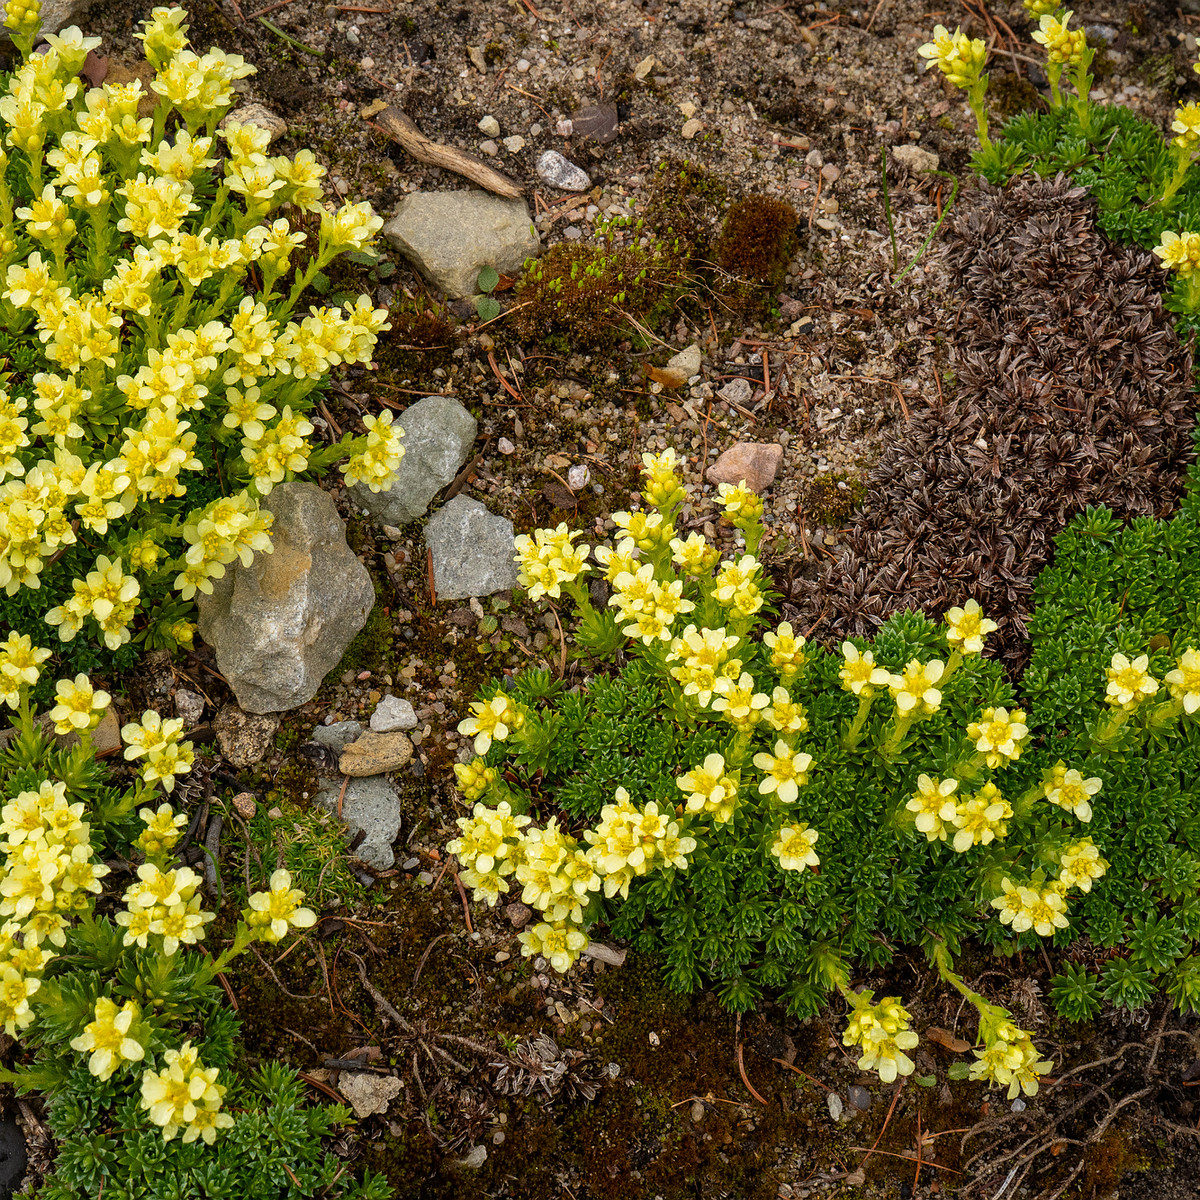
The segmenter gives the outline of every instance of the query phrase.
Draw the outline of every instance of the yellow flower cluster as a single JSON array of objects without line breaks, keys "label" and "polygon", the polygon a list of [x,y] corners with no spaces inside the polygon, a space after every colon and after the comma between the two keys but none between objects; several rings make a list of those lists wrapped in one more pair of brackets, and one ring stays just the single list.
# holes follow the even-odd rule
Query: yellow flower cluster
[{"label": "yellow flower cluster", "polygon": [[771,651],[771,665],[779,675],[782,683],[786,684],[794,680],[803,670],[808,660],[803,649],[806,643],[804,636],[794,632],[790,622],[783,622],[773,631],[766,632],[763,636],[763,642]]},{"label": "yellow flower cluster", "polygon": [[555,599],[561,598],[561,584],[572,582],[590,569],[586,561],[588,551],[586,546],[578,548],[571,543],[580,535],[578,531],[570,531],[564,522],[554,530],[536,529],[532,538],[526,535],[518,536],[514,542],[519,566],[518,581],[527,591],[532,601],[545,596]]},{"label": "yellow flower cluster", "polygon": [[1200,233],[1185,231],[1180,233],[1164,230],[1161,235],[1160,244],[1151,250],[1162,262],[1164,269],[1176,271],[1181,277],[1187,279],[1200,269]]},{"label": "yellow flower cluster", "polygon": [[490,784],[498,778],[498,771],[494,768],[485,766],[483,759],[477,757],[469,763],[454,763],[454,770],[457,782],[466,799],[473,802],[481,799]]},{"label": "yellow flower cluster", "polygon": [[951,778],[935,780],[924,773],[918,776],[917,790],[906,803],[907,810],[915,814],[915,825],[918,831],[925,834],[929,842],[936,840],[946,841],[948,834],[948,826],[952,826],[958,810],[958,804],[954,794],[958,786],[958,781]]},{"label": "yellow flower cluster", "polygon": [[644,552],[654,551],[661,546],[670,544],[675,535],[674,527],[668,524],[661,513],[631,512],[613,512],[612,519],[623,535],[620,541],[631,540],[636,548]]},{"label": "yellow flower cluster", "polygon": [[682,597],[683,581],[661,582],[655,578],[653,564],[645,563],[635,570],[619,573],[614,582],[614,591],[608,603],[617,608],[619,621],[630,622],[622,630],[627,636],[639,638],[646,646],[658,641],[672,641],[671,626],[678,614],[691,612],[696,606],[693,602]]},{"label": "yellow flower cluster", "polygon": [[562,830],[555,818],[551,818],[544,829],[530,829],[523,836],[515,864],[515,877],[523,888],[521,900],[542,912],[551,924],[559,925],[567,921],[579,926],[590,894],[599,890],[601,881],[595,865],[596,856],[582,848],[574,837]]},{"label": "yellow flower cluster", "polygon": [[594,552],[596,559],[605,569],[604,579],[611,584],[622,574],[635,572],[638,568],[639,562],[638,550],[633,539],[627,537],[620,540],[616,548],[597,546]]},{"label": "yellow flower cluster", "polygon": [[523,957],[543,956],[556,972],[565,973],[578,959],[589,944],[589,939],[579,928],[563,924],[555,925],[545,922],[540,922],[520,932],[518,939],[521,944]]},{"label": "yellow flower cluster", "polygon": [[708,705],[720,680],[739,679],[742,672],[742,659],[730,658],[730,653],[741,641],[740,637],[727,633],[724,627],[716,629],[700,629],[689,623],[682,635],[673,639],[666,661],[677,664],[669,669],[672,677],[683,685],[684,696],[694,696],[701,706]]},{"label": "yellow flower cluster", "polygon": [[984,1048],[974,1050],[977,1061],[971,1065],[969,1077],[973,1080],[984,1080],[1007,1088],[1008,1099],[1013,1100],[1023,1091],[1027,1096],[1036,1094],[1039,1087],[1038,1076],[1050,1070],[1053,1065],[1051,1061],[1041,1059],[1029,1033],[1020,1029],[1008,1018],[987,1031],[988,1039]]},{"label": "yellow flower cluster", "polygon": [[712,708],[741,733],[749,733],[763,718],[772,700],[764,693],[755,691],[755,680],[748,672],[744,672],[736,679],[724,677],[717,680],[715,687],[716,696],[711,703]]},{"label": "yellow flower cluster", "polygon": [[162,802],[157,809],[145,808],[139,810],[139,816],[145,827],[135,843],[148,859],[158,858],[169,853],[177,843],[188,822],[186,813],[176,813],[170,804]]},{"label": "yellow flower cluster", "polygon": [[1049,63],[1071,67],[1080,66],[1086,46],[1086,34],[1082,29],[1074,30],[1069,29],[1069,24],[1074,14],[1069,10],[1057,15],[1045,12],[1039,19],[1039,29],[1032,33],[1033,40],[1045,46]]},{"label": "yellow flower cluster", "polygon": [[763,511],[763,502],[761,497],[750,489],[744,480],[737,484],[721,483],[718,488],[718,494],[723,505],[725,517],[737,528],[744,530],[760,521]]},{"label": "yellow flower cluster", "polygon": [[664,511],[669,510],[682,501],[685,495],[678,471],[679,461],[672,447],[659,454],[643,453],[642,459],[645,481],[642,495],[648,504]]},{"label": "yellow flower cluster", "polygon": [[716,577],[713,594],[721,604],[731,609],[743,618],[750,618],[762,608],[764,601],[760,586],[760,565],[753,555],[743,555],[739,560],[724,560]]},{"label": "yellow flower cluster", "polygon": [[589,855],[598,873],[602,874],[605,895],[610,898],[618,894],[627,899],[630,882],[654,869],[671,866],[684,870],[687,865],[687,856],[697,848],[695,839],[681,835],[678,823],[670,819],[670,810],[660,813],[658,804],[652,801],[641,811],[633,805],[626,790],[619,786],[615,793],[615,802],[603,806],[600,821],[595,830],[586,830],[584,835],[591,847]]},{"label": "yellow flower cluster", "polygon": [[95,728],[99,723],[111,700],[110,693],[93,688],[88,677],[80,672],[73,680],[61,680],[56,683],[56,704],[48,713],[57,734],[82,733]]},{"label": "yellow flower cluster", "polygon": [[703,535],[693,531],[686,539],[673,538],[670,542],[672,553],[672,562],[680,567],[688,575],[694,577],[707,576],[720,561],[720,551],[709,543]]},{"label": "yellow flower cluster", "polygon": [[48,611],[45,618],[48,624],[58,627],[60,640],[71,641],[80,632],[86,619],[94,619],[101,631],[106,646],[114,651],[131,639],[130,623],[138,607],[140,586],[135,576],[124,574],[121,557],[113,561],[102,555],[96,559],[95,569],[82,580],[73,580],[74,595],[63,604]]},{"label": "yellow flower cluster", "polygon": [[1045,937],[1052,936],[1056,929],[1068,928],[1069,923],[1066,914],[1065,886],[1061,880],[1045,885],[1016,885],[1006,876],[1002,881],[1002,894],[991,901],[992,906],[998,909],[1001,922],[1012,927],[1016,934],[1032,929],[1039,935]]},{"label": "yellow flower cluster", "polygon": [[1158,682],[1151,677],[1148,671],[1149,659],[1147,655],[1140,655],[1132,661],[1122,653],[1113,653],[1110,666],[1106,670],[1107,681],[1105,702],[1126,712],[1133,712],[1142,701],[1156,694],[1159,688]]},{"label": "yellow flower cluster", "polygon": [[121,729],[121,737],[125,745],[124,758],[129,761],[144,758],[142,777],[148,783],[159,782],[168,793],[173,790],[176,776],[188,773],[194,762],[192,742],[179,742],[184,720],[177,718],[163,720],[157,712],[146,710],[140,723],[128,723]]},{"label": "yellow flower cluster", "polygon": [[977,752],[985,756],[987,766],[994,769],[1008,762],[1016,762],[1029,735],[1025,711],[1018,709],[1010,711],[1003,707],[985,708],[979,721],[968,723],[967,736],[974,744]]},{"label": "yellow flower cluster", "polygon": [[500,894],[509,892],[506,876],[512,875],[524,852],[521,830],[531,822],[526,815],[514,815],[508,802],[501,802],[494,809],[482,803],[476,803],[471,817],[457,818],[460,836],[447,844],[448,852],[455,855],[464,869],[461,875],[463,882],[474,889],[474,899],[495,906]]},{"label": "yellow flower cluster", "polygon": [[523,710],[502,693],[488,701],[472,702],[471,707],[473,715],[460,722],[457,727],[459,732],[473,737],[476,755],[486,755],[493,741],[505,741],[511,732],[518,731],[524,726],[525,718]]},{"label": "yellow flower cluster", "polygon": [[986,43],[981,39],[971,39],[958,28],[952,35],[942,24],[934,28],[933,41],[920,46],[917,53],[927,60],[926,69],[935,66],[956,86],[966,88],[977,82],[986,64],[987,54]]},{"label": "yellow flower cluster", "polygon": [[843,1038],[843,1045],[860,1047],[863,1052],[857,1064],[861,1070],[875,1070],[883,1082],[892,1083],[899,1076],[907,1076],[913,1072],[915,1064],[904,1052],[918,1045],[919,1037],[910,1028],[910,1013],[901,1005],[899,997],[888,997],[873,1006],[870,1002],[874,994],[868,989],[853,998],[853,1011]]},{"label": "yellow flower cluster", "polygon": [[803,822],[797,822],[782,826],[771,847],[771,852],[779,861],[781,869],[801,871],[808,867],[817,867],[820,861],[814,849],[820,834]]},{"label": "yellow flower cluster", "polygon": [[1101,791],[1102,781],[1097,777],[1084,779],[1080,771],[1067,768],[1061,760],[1044,775],[1043,792],[1045,799],[1066,811],[1072,813],[1083,822],[1089,822],[1092,817],[1091,799]]},{"label": "yellow flower cluster", "polygon": [[248,899],[248,908],[242,912],[246,923],[261,941],[275,945],[293,928],[303,929],[312,927],[317,921],[316,913],[303,906],[304,892],[293,887],[290,872],[281,868],[273,872],[269,881],[269,890],[252,893]]},{"label": "yellow flower cluster", "polygon": [[204,911],[198,889],[202,879],[189,867],[181,867],[165,871],[152,863],[143,863],[137,870],[138,882],[127,888],[123,896],[126,908],[116,914],[115,921],[125,929],[123,944],[127,946],[137,945],[145,949],[151,935],[161,938],[162,953],[169,957],[176,953],[180,945],[195,945],[204,935],[204,925],[215,919],[215,913]]},{"label": "yellow flower cluster", "polygon": [[227,1088],[216,1083],[219,1068],[204,1068],[199,1061],[199,1051],[188,1041],[178,1050],[168,1049],[164,1056],[164,1068],[160,1071],[145,1071],[141,1086],[141,1106],[154,1124],[163,1127],[163,1141],[170,1141],[182,1130],[182,1142],[186,1144],[200,1139],[211,1146],[219,1130],[231,1128],[235,1123],[231,1115],[219,1111]]},{"label": "yellow flower cluster", "polygon": [[965,655],[976,655],[982,652],[988,634],[998,629],[997,623],[983,616],[981,608],[977,601],[969,599],[964,607],[953,607],[945,612],[944,617],[947,627],[947,643],[954,649]]},{"label": "yellow flower cluster", "polygon": [[1106,872],[1109,863],[1101,857],[1098,849],[1090,838],[1085,838],[1068,845],[1061,853],[1059,859],[1059,884],[1067,888],[1077,888],[1083,892],[1090,892],[1093,881],[1102,877]]},{"label": "yellow flower cluster", "polygon": [[141,1015],[136,1002],[128,1000],[119,1008],[109,997],[101,997],[96,1000],[93,1021],[86,1025],[83,1033],[69,1041],[72,1049],[82,1053],[90,1053],[88,1065],[89,1072],[103,1082],[126,1064],[141,1061],[145,1053],[144,1046],[131,1035],[131,1028]]},{"label": "yellow flower cluster", "polygon": [[957,802],[952,820],[956,830],[952,843],[956,852],[963,853],[977,845],[988,845],[997,838],[1002,839],[1007,835],[1006,819],[1013,817],[1013,809],[991,782],[985,784],[974,796],[965,797]]},{"label": "yellow flower cluster", "polygon": [[1170,129],[1177,135],[1172,141],[1173,146],[1184,152],[1194,152],[1200,144],[1200,106],[1193,102],[1177,109]]},{"label": "yellow flower cluster", "polygon": [[[1200,655],[1194,647],[1190,647],[1177,659],[1175,668],[1165,674],[1164,680],[1173,699],[1182,706],[1183,712],[1190,716],[1200,710]],[[0,661],[0,673],[4,669]]]},{"label": "yellow flower cluster", "polygon": [[50,651],[34,646],[29,636],[10,631],[9,635],[0,645],[0,703],[6,703],[13,709],[19,706],[21,690],[36,684],[40,675],[41,664],[50,656]]},{"label": "yellow flower cluster", "polygon": [[[236,557],[245,562],[269,546],[269,524],[255,501],[310,461],[308,395],[332,366],[369,362],[388,315],[363,296],[343,308],[310,308],[307,316],[291,318],[304,287],[338,254],[367,247],[383,222],[363,203],[326,210],[321,183],[324,171],[307,150],[293,157],[268,157],[269,134],[251,125],[216,127],[236,98],[232,85],[254,71],[238,55],[188,50],[183,10],[158,7],[139,33],[155,78],[86,88],[78,75],[88,52],[100,44],[72,27],[48,38],[47,52],[25,57],[0,97],[0,135],[31,184],[27,204],[20,205],[0,170],[0,288],[20,331],[41,344],[46,369],[31,372],[25,396],[0,392],[0,585],[9,593],[36,586],[46,565],[85,530],[111,541],[71,599],[47,615],[67,642],[95,619],[110,650],[126,643],[139,608],[139,572],[155,566],[157,539],[184,535],[189,545],[174,585],[189,600]],[[149,562],[117,549],[119,529],[142,503],[186,497],[188,473],[212,470],[211,453],[224,454],[227,436],[209,437],[213,422],[241,437],[224,478],[250,486],[175,525],[146,526]],[[366,436],[350,444],[345,476],[377,490],[387,486],[403,454],[402,431],[388,414],[364,417]],[[307,212],[320,224],[317,250],[286,296],[274,290],[308,235],[294,223]],[[36,6],[10,0],[10,28],[36,28]],[[154,117],[137,115],[146,96],[159,102]]]},{"label": "yellow flower cluster", "polygon": [[702,764],[677,777],[676,784],[686,795],[686,808],[688,812],[711,814],[716,824],[726,823],[732,816],[738,797],[739,782],[736,776],[727,773],[725,758],[720,754],[714,753],[707,756]]}]

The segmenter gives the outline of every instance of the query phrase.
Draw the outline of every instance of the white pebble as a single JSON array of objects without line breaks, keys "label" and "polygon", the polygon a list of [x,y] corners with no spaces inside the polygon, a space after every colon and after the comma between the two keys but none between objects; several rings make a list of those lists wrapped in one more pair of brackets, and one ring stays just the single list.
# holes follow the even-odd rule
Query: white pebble
[{"label": "white pebble", "polygon": [[498,136],[500,132],[500,126],[498,121],[493,115],[489,114],[481,118],[477,126],[480,131],[490,138],[494,138]]},{"label": "white pebble", "polygon": [[497,447],[500,453],[507,455],[512,455],[515,451],[515,446],[507,437],[500,437]]},{"label": "white pebble", "polygon": [[514,135],[503,139],[503,144],[506,150],[512,153],[517,153],[524,149],[526,143],[524,138],[518,135]]}]

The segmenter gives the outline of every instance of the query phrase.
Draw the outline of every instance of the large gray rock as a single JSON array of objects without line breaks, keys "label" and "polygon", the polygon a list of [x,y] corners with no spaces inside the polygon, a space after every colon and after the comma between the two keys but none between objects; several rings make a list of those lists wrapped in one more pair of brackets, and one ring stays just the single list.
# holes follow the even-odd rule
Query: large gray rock
[{"label": "large gray rock", "polygon": [[384,236],[433,284],[452,298],[476,295],[479,270],[489,265],[502,274],[517,275],[526,259],[539,253],[540,243],[525,202],[519,199],[504,199],[480,190],[411,193],[398,204],[394,218],[383,227]]},{"label": "large gray rock", "polygon": [[288,710],[309,701],[365,622],[375,599],[369,574],[347,545],[344,525],[330,496],[311,483],[295,482],[277,486],[263,504],[276,516],[272,532],[273,553],[258,555],[248,569],[235,560],[209,596],[199,595],[199,629],[204,640],[214,649],[219,669],[229,683],[241,708],[253,714]]},{"label": "large gray rock", "polygon": [[341,819],[349,828],[352,835],[361,830],[366,835],[355,851],[356,856],[378,870],[387,870],[394,865],[394,855],[391,847],[399,833],[401,821],[400,797],[385,775],[377,775],[360,778],[338,779],[320,778],[321,789],[315,797],[316,802],[332,814],[337,815],[339,794],[341,797]]},{"label": "large gray rock", "polygon": [[477,421],[456,399],[431,395],[410,406],[398,418],[404,432],[402,443],[405,452],[397,470],[395,482],[387,489],[377,493],[362,484],[353,484],[349,490],[354,501],[384,525],[401,526],[424,515],[433,497],[453,480],[470,453],[477,431]]},{"label": "large gray rock", "polygon": [[487,595],[514,587],[518,581],[514,550],[514,533],[511,521],[491,513],[481,502],[459,494],[449,501],[431,517],[426,526],[425,539],[431,554],[435,589],[438,599],[454,600]]}]

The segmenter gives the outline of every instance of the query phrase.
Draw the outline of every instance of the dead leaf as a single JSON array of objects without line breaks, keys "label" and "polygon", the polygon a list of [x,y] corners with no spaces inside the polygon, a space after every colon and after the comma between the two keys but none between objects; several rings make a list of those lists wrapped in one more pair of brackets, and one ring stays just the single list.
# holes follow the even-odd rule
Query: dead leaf
[{"label": "dead leaf", "polygon": [[572,509],[576,507],[577,501],[573,492],[555,481],[549,481],[542,487],[542,494],[555,508],[564,509]]},{"label": "dead leaf", "polygon": [[99,87],[105,80],[108,74],[108,65],[109,61],[107,57],[96,55],[94,51],[88,51],[82,68],[80,72],[92,87]]},{"label": "dead leaf", "polygon": [[388,108],[388,102],[382,98],[378,98],[360,110],[360,117],[363,119],[369,119]]},{"label": "dead leaf", "polygon": [[663,405],[665,410],[672,419],[677,422],[681,422],[686,419],[687,415],[683,408],[678,405],[669,402]]},{"label": "dead leaf", "polygon": [[947,1030],[935,1026],[927,1028],[926,1035],[928,1039],[956,1053],[964,1053],[971,1048],[970,1043],[957,1037]]},{"label": "dead leaf", "polygon": [[544,461],[546,467],[552,470],[566,470],[571,464],[571,460],[568,456],[560,454],[548,454]]},{"label": "dead leaf", "polygon": [[665,367],[661,368],[650,365],[646,367],[648,377],[652,380],[667,388],[676,389],[682,386],[688,379],[687,372],[678,368]]},{"label": "dead leaf", "polygon": [[654,55],[649,55],[638,63],[634,70],[633,75],[635,79],[640,81],[645,79],[656,64],[656,59]]}]

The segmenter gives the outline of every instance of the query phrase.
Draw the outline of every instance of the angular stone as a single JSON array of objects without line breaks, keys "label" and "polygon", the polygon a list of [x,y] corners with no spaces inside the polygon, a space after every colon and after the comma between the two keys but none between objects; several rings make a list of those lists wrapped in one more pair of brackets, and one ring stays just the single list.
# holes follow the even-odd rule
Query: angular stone
[{"label": "angular stone", "polygon": [[703,357],[700,347],[695,342],[670,358],[667,364],[668,368],[674,369],[683,373],[685,379],[700,373]]},{"label": "angular stone", "polygon": [[350,1103],[356,1117],[361,1119],[374,1114],[386,1114],[390,1101],[403,1092],[403,1082],[395,1076],[362,1073],[358,1074],[341,1074],[338,1083],[338,1088]]},{"label": "angular stone", "polygon": [[203,714],[205,706],[205,699],[197,693],[184,688],[176,689],[174,697],[175,715],[183,719],[186,727],[191,727],[199,722]]},{"label": "angular stone", "polygon": [[890,149],[888,158],[903,165],[915,174],[928,174],[938,169],[940,160],[938,154],[913,144],[902,144]]},{"label": "angular stone", "polygon": [[748,380],[739,376],[729,381],[718,390],[718,396],[731,404],[743,406],[751,399],[752,389]]},{"label": "angular stone", "polygon": [[709,482],[736,484],[743,482],[754,492],[760,493],[773,483],[783,458],[783,449],[778,443],[740,443],[723,452],[705,474]]},{"label": "angular stone", "polygon": [[223,578],[215,580],[211,596],[198,595],[200,635],[215,651],[218,666],[244,711],[255,713],[279,712],[305,703],[315,695],[327,673],[338,663],[350,641],[364,624],[375,599],[369,573],[346,544],[344,525],[330,496],[312,483],[294,482],[277,486],[263,503],[274,514],[273,553],[257,555],[249,568],[234,561]]},{"label": "angular stone", "polygon": [[504,199],[479,190],[445,192],[421,192],[409,194],[398,204],[394,218],[383,227],[384,236],[435,286],[453,299],[476,294],[478,276],[482,268],[489,265],[502,274],[517,275],[527,258],[538,255],[541,246],[524,200]]},{"label": "angular stone", "polygon": [[363,726],[358,721],[344,721],[326,725],[317,726],[314,730],[312,740],[319,745],[340,751],[363,733]]},{"label": "angular stone", "polygon": [[429,396],[408,407],[397,420],[404,430],[402,442],[405,452],[397,470],[395,481],[387,490],[376,493],[361,483],[352,485],[349,490],[354,502],[370,513],[379,523],[399,527],[424,515],[433,497],[453,480],[470,453],[477,432],[477,421],[458,401],[450,397]]},{"label": "angular stone", "polygon": [[213,729],[222,753],[232,766],[242,769],[250,767],[261,761],[269,753],[280,722],[278,715],[247,713],[234,704],[225,704],[213,721]]},{"label": "angular stone", "polygon": [[417,723],[417,718],[411,702],[388,694],[382,698],[370,719],[370,728],[377,732],[403,731],[415,727]]},{"label": "angular stone", "polygon": [[588,173],[555,150],[546,150],[539,156],[536,166],[537,173],[543,182],[559,190],[571,192],[582,192],[590,189],[591,181]]},{"label": "angular stone", "polygon": [[286,120],[261,104],[251,103],[235,109],[220,121],[219,127],[223,129],[230,123],[249,124],[264,130],[270,135],[270,145],[286,133],[288,128]]},{"label": "angular stone", "polygon": [[400,797],[384,774],[347,780],[322,777],[320,789],[314,798],[316,803],[332,814],[337,815],[339,794],[341,798],[341,818],[353,836],[361,831],[366,835],[354,852],[357,857],[377,870],[389,870],[394,864],[393,843],[399,835],[401,820]]},{"label": "angular stone", "polygon": [[431,554],[436,595],[440,600],[458,600],[487,595],[514,587],[517,581],[512,522],[492,513],[480,502],[460,494],[452,499],[432,516],[426,526],[425,540]]},{"label": "angular stone", "polygon": [[413,751],[412,742],[401,732],[380,733],[373,731],[368,731],[344,748],[340,757],[339,766],[343,774],[355,777],[363,777],[382,774],[400,769],[411,760]]}]

